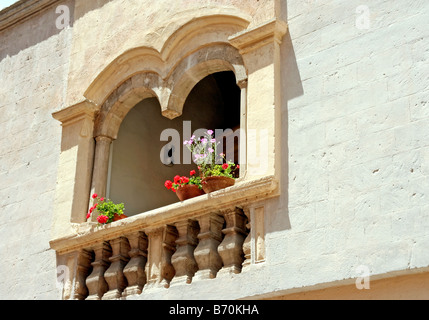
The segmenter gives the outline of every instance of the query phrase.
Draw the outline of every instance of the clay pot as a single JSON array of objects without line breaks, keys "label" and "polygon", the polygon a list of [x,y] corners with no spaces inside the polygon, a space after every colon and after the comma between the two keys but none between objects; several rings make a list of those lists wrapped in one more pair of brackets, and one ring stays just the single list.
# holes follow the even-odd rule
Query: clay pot
[{"label": "clay pot", "polygon": [[209,176],[211,177],[206,177],[202,179],[202,186],[205,193],[209,193],[229,187],[234,185],[235,183],[235,179],[223,176]]},{"label": "clay pot", "polygon": [[177,195],[180,201],[184,201],[188,199],[196,197],[204,194],[204,191],[197,186],[198,185],[193,185],[189,184],[187,185],[183,185],[179,187],[178,188],[176,191],[176,195]]},{"label": "clay pot", "polygon": [[113,222],[121,220],[126,218],[128,217],[124,214],[121,215],[115,214],[113,220]]}]

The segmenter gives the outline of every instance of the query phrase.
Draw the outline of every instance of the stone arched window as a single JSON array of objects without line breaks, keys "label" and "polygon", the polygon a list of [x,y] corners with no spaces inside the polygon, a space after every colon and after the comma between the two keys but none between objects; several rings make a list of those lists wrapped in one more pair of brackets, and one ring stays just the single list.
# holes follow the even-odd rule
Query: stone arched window
[{"label": "stone arched window", "polygon": [[[240,94],[240,118],[239,125],[245,137],[240,139],[240,173],[243,177],[243,186],[255,188],[262,185],[249,183],[253,179],[265,178],[268,193],[278,189],[277,178],[281,173],[280,160],[281,120],[279,80],[279,45],[286,30],[286,24],[274,19],[256,27],[248,28],[249,22],[241,17],[222,15],[194,18],[168,37],[160,51],[146,46],[129,49],[105,67],[83,94],[84,98],[81,102],[53,114],[54,118],[62,122],[63,131],[56,204],[54,239],[58,236],[75,232],[70,224],[86,222],[86,213],[89,206],[91,193],[107,194],[112,141],[116,141],[122,123],[131,110],[142,101],[149,99],[156,104],[162,117],[172,120],[181,118],[187,100],[195,86],[209,76],[225,72],[233,74]],[[248,155],[263,135],[265,140],[262,144],[264,169],[262,174],[258,168],[261,156]]]},{"label": "stone arched window", "polygon": [[[218,272],[240,273],[243,268],[265,261],[265,211],[274,209],[270,200],[281,194],[279,181],[286,175],[282,171],[281,151],[287,132],[282,126],[282,86],[280,72],[280,44],[287,28],[285,23],[275,18],[259,25],[251,24],[246,18],[230,15],[213,15],[193,19],[169,34],[159,49],[137,45],[118,56],[96,76],[85,92],[81,102],[54,113],[53,117],[62,123],[62,135],[54,218],[50,246],[57,252],[58,264],[66,264],[72,272],[69,279],[70,288],[64,291],[64,296],[80,299],[108,299],[142,293],[142,286],[149,289],[161,285],[167,287],[174,281],[190,283],[194,277],[201,279],[216,277]],[[240,180],[232,187],[171,205],[153,202],[150,207],[141,209],[136,205],[136,215],[100,228],[91,221],[86,221],[86,213],[90,204],[90,195],[95,191],[101,195],[105,195],[115,178],[109,168],[121,130],[140,112],[150,121],[156,117],[170,124],[184,116],[191,108],[189,99],[196,99],[208,93],[199,87],[218,81],[225,74],[232,78],[239,97],[237,122],[240,128]],[[126,267],[142,262],[138,271]],[[131,282],[124,281],[125,274],[130,272]],[[163,184],[162,178],[149,183]],[[131,258],[125,268],[123,263]]]}]

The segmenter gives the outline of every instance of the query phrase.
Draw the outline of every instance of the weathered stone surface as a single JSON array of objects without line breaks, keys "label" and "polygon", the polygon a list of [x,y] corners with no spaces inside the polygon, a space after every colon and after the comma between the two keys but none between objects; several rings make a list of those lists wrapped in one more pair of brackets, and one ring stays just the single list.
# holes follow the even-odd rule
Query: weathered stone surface
[{"label": "weathered stone surface", "polygon": [[[255,156],[247,168],[249,173],[268,172],[277,174],[282,193],[275,199],[266,199],[267,188],[258,196],[254,190],[249,198],[250,209],[265,207],[265,263],[247,265],[249,240],[245,242],[246,268],[239,274],[211,279],[209,289],[206,281],[193,282],[187,291],[181,286],[143,291],[139,298],[186,298],[229,299],[273,295],[283,290],[351,283],[358,276],[357,267],[364,264],[378,277],[424,270],[429,264],[427,249],[429,149],[426,135],[428,124],[428,52],[427,47],[429,2],[425,1],[393,1],[377,0],[367,4],[355,1],[306,0],[302,1],[253,0],[173,1],[144,1],[29,0],[20,3],[21,8],[33,3],[52,5],[23,19],[16,19],[17,9],[0,12],[0,35],[0,210],[3,214],[0,229],[4,241],[0,244],[1,263],[0,297],[10,299],[50,299],[60,297],[55,282],[58,255],[144,229],[146,220],[161,228],[164,219],[172,225],[176,214],[186,218],[199,216],[197,207],[210,211],[222,205],[222,194],[209,200],[152,212],[96,233],[91,225],[80,225],[86,215],[79,207],[87,207],[90,187],[87,177],[92,171],[94,144],[88,125],[97,111],[111,94],[133,75],[150,70],[164,78],[188,56],[211,43],[232,45],[229,39],[244,31],[257,30],[276,18],[287,20],[288,32],[277,47],[269,44],[243,54],[245,72],[248,76],[246,120],[248,129],[264,130],[270,142],[261,146],[267,163],[259,160],[258,135],[250,136],[247,146]],[[169,281],[175,276],[170,257],[175,250],[174,240],[149,233],[148,282]],[[61,126],[51,115],[79,105],[88,107],[84,119]],[[70,21],[65,28],[56,28],[56,7],[61,4],[70,8]],[[88,269],[85,263],[75,288],[81,297],[86,295],[82,281]],[[156,91],[164,106],[168,105],[169,85]],[[131,104],[143,92],[135,92],[134,96],[110,97]],[[406,291],[411,298],[426,296],[415,285]],[[159,252],[158,259],[150,260],[151,240]],[[178,116],[177,110],[165,108],[162,113],[171,118]],[[246,202],[239,185],[227,203],[235,196]],[[49,249],[51,239],[62,251],[57,253]],[[99,299],[102,291],[92,287],[89,291]],[[97,265],[97,281],[101,279],[104,267]],[[111,123],[117,127],[121,121],[115,118]],[[217,70],[213,64],[207,64],[209,70]]]}]

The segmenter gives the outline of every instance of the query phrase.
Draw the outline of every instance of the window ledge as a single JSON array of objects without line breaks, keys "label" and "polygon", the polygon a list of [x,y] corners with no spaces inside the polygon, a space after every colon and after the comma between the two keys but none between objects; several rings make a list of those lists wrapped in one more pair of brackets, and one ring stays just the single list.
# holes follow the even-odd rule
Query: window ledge
[{"label": "window ledge", "polygon": [[51,240],[50,245],[57,253],[62,254],[91,247],[92,245],[137,231],[144,229],[147,230],[154,229],[186,219],[192,219],[211,212],[218,212],[233,207],[237,207],[250,206],[248,204],[279,196],[278,180],[273,176],[267,176],[262,178],[251,180],[238,181],[235,185],[231,187],[184,201],[179,202],[143,213],[103,226],[99,226],[95,223],[73,224],[75,232],[64,237]]}]

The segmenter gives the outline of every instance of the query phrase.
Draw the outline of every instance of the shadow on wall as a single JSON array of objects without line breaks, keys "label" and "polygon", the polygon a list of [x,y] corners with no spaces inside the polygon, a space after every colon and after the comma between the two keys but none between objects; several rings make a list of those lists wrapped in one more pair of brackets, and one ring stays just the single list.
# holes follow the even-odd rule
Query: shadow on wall
[{"label": "shadow on wall", "polygon": [[[288,148],[289,133],[288,101],[303,95],[304,92],[295,54],[291,37],[289,31],[283,38],[281,46],[281,124],[283,135],[281,142],[282,154],[281,160],[282,174],[280,180],[280,184],[282,192],[278,205],[278,213],[269,217],[270,221],[269,225],[272,226],[271,232],[283,231],[291,228],[288,209],[289,197],[289,146]],[[287,22],[287,1],[279,1],[278,14],[279,18]]]},{"label": "shadow on wall", "polygon": [[[25,21],[11,26],[0,32],[0,62],[7,57],[12,57],[21,51],[35,46],[40,43],[45,41],[53,36],[60,34],[64,30],[68,28],[73,28],[74,22],[89,12],[102,7],[113,0],[101,0],[79,1],[76,8],[76,0],[66,0],[57,2],[41,10]],[[25,0],[22,4],[18,3],[22,8],[26,7]],[[59,43],[60,46],[67,47],[66,43]],[[65,6],[64,10],[59,6]],[[58,40],[60,42],[66,40]]]},{"label": "shadow on wall", "polygon": [[[64,29],[73,27],[74,19],[75,0],[68,0],[59,2],[42,9],[38,12],[32,15],[25,22],[19,21],[18,23],[0,31],[0,62],[7,57],[12,57],[22,51],[35,46],[40,43],[45,41],[53,36],[60,34]],[[65,10],[61,10],[60,6],[66,6]],[[25,9],[25,2],[22,4],[18,3]],[[37,52],[37,48],[31,52],[33,53]],[[66,44],[58,44],[62,46],[66,46]],[[16,7],[16,10],[21,7]],[[55,48],[50,49],[55,50]]]}]

